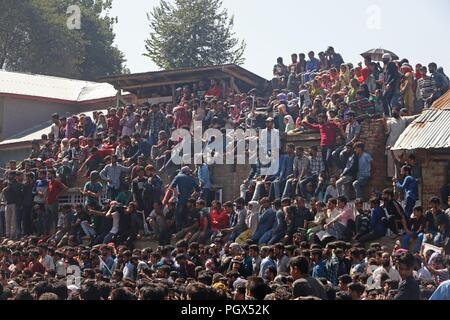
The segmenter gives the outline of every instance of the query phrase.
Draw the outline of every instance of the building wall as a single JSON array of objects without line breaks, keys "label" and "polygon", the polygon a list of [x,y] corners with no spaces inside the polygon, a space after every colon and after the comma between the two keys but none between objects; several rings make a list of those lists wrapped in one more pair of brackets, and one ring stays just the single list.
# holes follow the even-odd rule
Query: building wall
[{"label": "building wall", "polygon": [[37,101],[5,97],[3,101],[3,110],[0,114],[0,121],[2,130],[0,133],[0,140],[10,137],[25,130],[50,120],[53,113],[59,113],[62,117],[68,112],[71,114],[78,112],[78,107],[74,105],[58,104],[59,103],[49,102]]},{"label": "building wall", "polygon": [[360,137],[360,141],[365,144],[365,150],[373,157],[372,168],[372,174],[365,191],[367,195],[373,190],[380,191],[387,187],[392,186],[392,181],[388,181],[387,176],[387,158],[385,153],[386,145],[386,137],[382,123],[374,121],[368,120],[362,123],[362,129]]},{"label": "building wall", "polygon": [[27,147],[27,148],[16,149],[8,150],[1,150],[0,153],[0,167],[5,168],[6,164],[8,164],[10,160],[15,160],[19,161],[19,162],[28,157],[31,151],[31,147]]},{"label": "building wall", "polygon": [[435,196],[440,197],[440,189],[447,183],[448,173],[449,168],[450,154],[448,160],[443,159],[439,159],[433,158],[433,154],[429,154],[429,161],[424,161],[422,165],[422,178],[423,182],[422,187],[422,203],[425,207],[429,206],[429,201],[431,197]]}]

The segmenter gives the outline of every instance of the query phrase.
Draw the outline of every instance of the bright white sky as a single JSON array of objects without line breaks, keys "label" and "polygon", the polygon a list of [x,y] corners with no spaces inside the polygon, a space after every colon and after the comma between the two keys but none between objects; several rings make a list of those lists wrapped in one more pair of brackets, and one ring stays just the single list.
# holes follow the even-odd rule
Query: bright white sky
[{"label": "bright white sky", "polygon": [[[266,78],[271,76],[272,68],[278,56],[282,56],[286,64],[290,61],[290,53],[306,53],[311,50],[317,52],[324,51],[330,44],[343,56],[344,60],[355,64],[361,60],[359,54],[369,49],[380,47],[391,50],[402,58],[408,58],[411,64],[435,61],[450,75],[450,0],[306,0],[223,0],[223,5],[235,18],[235,31],[238,37],[245,40],[247,44],[245,68]],[[119,22],[115,27],[116,43],[125,54],[128,66],[132,73],[158,70],[157,66],[148,58],[142,55],[145,51],[144,40],[147,39],[150,31],[146,15],[155,6],[159,4],[159,0],[113,0],[113,9],[110,15],[119,17]]]}]

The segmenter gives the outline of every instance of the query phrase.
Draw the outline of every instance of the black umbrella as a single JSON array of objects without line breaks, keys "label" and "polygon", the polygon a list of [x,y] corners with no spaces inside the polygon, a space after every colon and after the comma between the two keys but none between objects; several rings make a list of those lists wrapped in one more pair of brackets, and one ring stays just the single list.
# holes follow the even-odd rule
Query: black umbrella
[{"label": "black umbrella", "polygon": [[375,49],[372,49],[365,52],[360,55],[364,57],[369,57],[374,61],[382,61],[382,57],[385,53],[389,53],[391,56],[393,61],[394,60],[398,60],[399,58],[396,54],[391,51],[385,49],[379,48]]}]

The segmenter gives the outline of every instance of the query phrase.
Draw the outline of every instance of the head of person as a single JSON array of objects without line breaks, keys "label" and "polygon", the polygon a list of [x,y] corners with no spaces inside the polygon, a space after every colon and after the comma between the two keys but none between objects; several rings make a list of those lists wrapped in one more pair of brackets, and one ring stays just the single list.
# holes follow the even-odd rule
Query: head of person
[{"label": "head of person", "polygon": [[401,278],[404,279],[408,278],[412,276],[415,263],[415,258],[411,253],[407,252],[401,254],[397,261],[398,266],[398,270]]},{"label": "head of person", "polygon": [[403,177],[410,176],[411,174],[411,167],[407,165],[401,167],[401,171],[400,173]]},{"label": "head of person", "polygon": [[317,146],[313,146],[309,148],[309,152],[310,154],[313,158],[317,156],[318,150]]},{"label": "head of person", "polygon": [[322,113],[318,115],[317,118],[317,122],[320,124],[325,124],[327,121],[327,116],[324,114]]},{"label": "head of person", "polygon": [[436,210],[438,210],[440,207],[440,199],[437,197],[433,196],[433,198],[432,196],[429,202],[430,202],[431,209]]},{"label": "head of person", "polygon": [[315,55],[316,54],[312,51],[311,50],[308,54],[308,56],[310,60],[314,59]]},{"label": "head of person", "polygon": [[373,197],[369,200],[370,208],[376,208],[380,206],[380,202],[379,198]]},{"label": "head of person", "polygon": [[433,73],[437,71],[437,64],[433,62],[432,62],[428,64],[428,70],[431,72],[429,73]]},{"label": "head of person", "polygon": [[337,199],[331,198],[329,200],[328,198],[327,205],[327,209],[332,210],[336,208],[337,206]]},{"label": "head of person", "polygon": [[383,201],[388,201],[393,199],[394,197],[394,191],[392,189],[388,188],[387,188],[382,191],[382,197]]},{"label": "head of person", "polygon": [[361,300],[361,298],[365,291],[365,287],[362,283],[358,282],[353,282],[348,285],[348,291],[350,294],[352,298],[352,300]]},{"label": "head of person", "polygon": [[428,69],[427,68],[426,66],[421,66],[420,69],[420,73],[422,77],[426,76],[427,74]]},{"label": "head of person", "polygon": [[388,252],[384,252],[382,255],[382,266],[385,268],[389,268],[391,265],[391,256]]},{"label": "head of person", "polygon": [[260,201],[259,203],[261,208],[267,209],[266,208],[270,207],[270,203],[269,198],[265,197],[263,197]]},{"label": "head of person", "polygon": [[392,61],[392,56],[388,53],[384,53],[386,54],[383,54],[382,59],[382,63],[383,61],[384,65],[386,65]]},{"label": "head of person", "polygon": [[364,146],[365,147],[363,143],[359,142],[358,142],[356,143],[355,143],[353,148],[355,153],[358,157],[363,154],[364,150]]},{"label": "head of person", "polygon": [[296,199],[296,203],[297,207],[302,208],[306,207],[305,206],[305,199],[302,197],[297,197]]},{"label": "head of person", "polygon": [[273,124],[273,120],[270,116],[269,118],[267,118],[265,123],[266,123],[267,130],[268,129],[273,129],[274,123]]},{"label": "head of person", "polygon": [[296,156],[298,157],[302,157],[304,154],[304,148],[302,147],[296,147],[295,152]]},{"label": "head of person", "polygon": [[245,204],[245,200],[244,199],[240,197],[241,198],[236,199],[235,201],[236,209],[240,210],[244,208]]},{"label": "head of person", "polygon": [[246,288],[246,296],[247,300],[263,300],[268,292],[268,288],[263,278],[254,276],[248,278]]},{"label": "head of person", "polygon": [[295,280],[308,276],[309,272],[309,263],[306,257],[302,256],[298,256],[291,258],[291,259],[289,263],[290,274],[293,278]]},{"label": "head of person", "polygon": [[341,209],[343,209],[347,204],[347,198],[344,196],[339,196],[337,199],[338,203],[338,207]]},{"label": "head of person", "polygon": [[295,63],[297,62],[298,57],[296,53],[293,53],[291,56],[292,62]]}]

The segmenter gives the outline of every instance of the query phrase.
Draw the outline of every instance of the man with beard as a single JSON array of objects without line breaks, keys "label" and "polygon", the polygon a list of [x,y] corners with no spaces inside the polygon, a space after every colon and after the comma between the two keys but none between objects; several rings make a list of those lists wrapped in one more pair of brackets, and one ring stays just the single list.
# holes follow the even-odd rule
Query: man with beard
[{"label": "man with beard", "polygon": [[388,215],[387,226],[395,235],[399,235],[399,226],[405,231],[409,230],[407,226],[409,218],[405,213],[402,207],[398,202],[398,201],[394,199],[394,193],[392,189],[384,189],[382,193],[383,207],[386,211]]},{"label": "man with beard", "polygon": [[382,274],[386,274],[391,281],[395,281],[399,282],[402,280],[398,271],[394,268],[393,267],[391,263],[391,257],[389,253],[386,252],[382,254],[382,264],[378,268],[374,270],[373,274],[374,286],[377,290],[382,288]]}]

